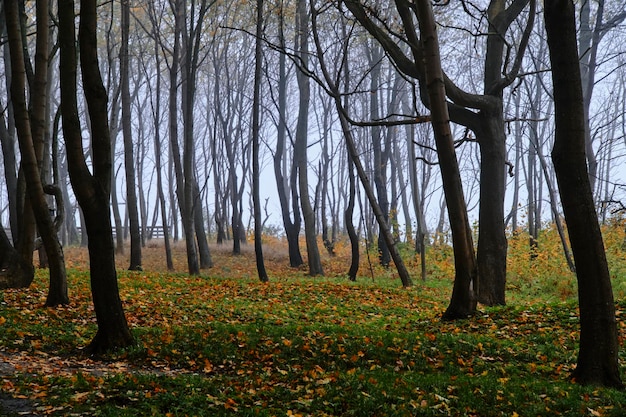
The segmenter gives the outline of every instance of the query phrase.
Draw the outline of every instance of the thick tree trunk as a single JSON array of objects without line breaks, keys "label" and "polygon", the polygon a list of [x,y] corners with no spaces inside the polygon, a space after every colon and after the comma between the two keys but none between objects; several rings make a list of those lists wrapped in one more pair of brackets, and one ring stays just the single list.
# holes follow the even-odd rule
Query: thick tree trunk
[{"label": "thick tree trunk", "polygon": [[505,176],[506,148],[502,106],[502,100],[497,100],[498,104],[493,112],[481,112],[480,116],[481,124],[481,129],[476,132],[481,154],[480,186],[479,231],[477,253],[478,274],[480,283],[477,295],[479,302],[489,306],[505,304],[507,246],[504,219],[504,201],[506,185]]},{"label": "thick tree trunk", "polygon": [[571,0],[548,0],[545,5],[545,21],[551,60],[555,107],[555,140],[552,155],[560,191],[562,204],[577,270],[581,330],[580,337],[580,348],[574,376],[579,383],[623,388],[619,370],[619,344],[614,302],[604,246],[595,208],[585,160],[585,139],[584,108],[579,61],[576,45],[576,27],[574,6]]},{"label": "thick tree trunk", "polygon": [[93,165],[93,175],[84,158],[80,121],[78,117],[77,92],[77,60],[74,0],[58,0],[61,89],[61,105],[63,121],[63,130],[66,144],[70,177],[76,197],[83,211],[89,242],[91,285],[94,308],[99,329],[87,350],[97,353],[134,344],[134,340],[127,323],[119,294],[115,264],[115,257],[110,216],[111,144],[107,115],[107,98],[98,65],[96,34],[96,0],[81,0],[79,34],[81,70],[91,126],[91,138]]},{"label": "thick tree trunk", "polygon": [[4,229],[0,227],[0,290],[10,288],[28,288],[34,279],[34,267],[32,263],[24,263],[18,253],[12,245]]}]

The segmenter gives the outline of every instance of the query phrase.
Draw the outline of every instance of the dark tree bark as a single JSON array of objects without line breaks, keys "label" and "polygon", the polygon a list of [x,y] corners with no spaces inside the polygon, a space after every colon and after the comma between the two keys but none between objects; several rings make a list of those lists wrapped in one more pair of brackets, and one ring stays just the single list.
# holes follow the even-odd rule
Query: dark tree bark
[{"label": "dark tree bark", "polygon": [[[4,180],[5,179],[8,202],[10,228],[13,238],[17,237],[18,233],[17,196],[17,163],[15,153],[15,142],[10,131],[7,126],[4,111],[0,115],[0,142],[3,156]],[[0,100],[0,107],[5,108],[4,104]],[[6,108],[12,107],[9,102]],[[0,19],[4,22],[4,18]],[[12,110],[9,111],[12,115]]]},{"label": "dark tree bark", "polygon": [[[184,1],[180,0],[170,2],[174,16],[174,43],[170,67],[169,108],[169,132],[170,146],[175,175],[176,195],[180,211],[186,248],[188,269],[189,275],[196,275],[200,274],[200,268],[195,240],[193,211],[192,184],[186,182],[186,175],[192,175],[191,171],[193,158],[188,154],[191,159],[186,159],[182,163],[178,134],[178,82],[179,63],[181,59],[181,38],[185,22]],[[185,131],[183,135],[190,140],[193,147],[192,131]],[[183,107],[188,110],[183,116],[183,120],[191,110],[187,105]],[[186,144],[183,152],[184,156],[188,140],[184,140]],[[189,97],[186,93],[183,100]]]},{"label": "dark tree bark", "polygon": [[261,100],[260,87],[262,71],[262,44],[263,18],[263,0],[257,0],[257,15],[256,30],[255,53],[255,71],[252,116],[252,164],[253,168],[252,175],[253,184],[254,228],[255,241],[254,241],[256,265],[259,278],[261,282],[268,282],[269,280],[265,266],[262,247],[262,226],[260,195],[260,165],[259,161],[260,121],[260,102]]},{"label": "dark tree bark", "polygon": [[130,253],[129,270],[142,270],[142,254],[140,224],[139,218],[134,163],[134,153],[132,136],[131,115],[129,52],[130,10],[130,0],[121,0],[121,37],[120,64],[122,115],[122,124],[124,147],[124,153],[127,205],[127,211],[129,220],[130,238]]},{"label": "dark tree bark", "polygon": [[576,368],[572,374],[578,383],[623,388],[618,363],[619,344],[613,296],[602,236],[597,219],[585,158],[585,144],[584,103],[576,40],[576,27],[574,6],[572,0],[550,0],[545,2],[545,22],[552,69],[555,109],[555,141],[552,153],[562,204],[577,270],[581,330],[580,337],[580,348]]},{"label": "dark tree bark", "polygon": [[[19,231],[18,190],[18,173],[15,144],[15,124],[13,111],[13,107],[10,100],[7,99],[6,108],[1,101],[0,104],[7,110],[0,114],[0,139],[3,155],[4,172],[8,199],[9,219],[13,245],[17,242]],[[11,69],[9,47],[7,43],[3,47],[3,60],[5,68],[5,82],[6,90],[10,92],[11,74]],[[0,32],[2,36],[6,36],[6,28],[4,14],[4,7],[0,11]]]},{"label": "dark tree bark", "polygon": [[[294,157],[298,172],[298,183],[300,195],[300,203],[304,221],[308,268],[310,276],[324,275],[317,240],[315,213],[310,201],[309,191],[307,150],[308,136],[308,126],[310,91],[310,85],[309,76],[298,70],[297,77],[299,90],[298,117],[295,138]],[[298,0],[296,8],[296,47],[298,58],[302,66],[306,69],[309,59],[308,43],[309,35],[309,20],[306,0]]]},{"label": "dark tree bark", "polygon": [[[371,129],[371,139],[374,157],[373,162],[373,180],[375,187],[379,205],[385,219],[386,227],[389,227],[389,201],[387,189],[387,165],[389,157],[388,143],[383,148],[382,128],[374,125]],[[372,120],[380,120],[379,99],[379,90],[381,71],[381,67],[380,62],[383,57],[383,50],[377,44],[367,45],[367,51],[368,61],[371,68],[370,75],[370,95],[369,110]],[[379,260],[380,264],[385,268],[389,267],[391,260],[390,251],[385,241],[384,235],[379,226],[378,240],[377,241]]]},{"label": "dark tree bark", "polygon": [[61,104],[64,136],[67,150],[69,173],[76,197],[83,211],[89,241],[88,245],[90,264],[91,288],[98,329],[88,348],[90,352],[97,353],[128,346],[135,342],[128,326],[119,294],[115,264],[115,256],[110,216],[111,142],[107,114],[107,96],[103,85],[98,63],[96,34],[97,26],[96,0],[81,0],[79,32],[80,61],[84,89],[90,117],[93,175],[88,167],[83,153],[81,127],[78,116],[77,93],[77,57],[74,0],[58,0],[59,29]]},{"label": "dark tree bark", "polygon": [[[9,99],[6,106],[6,121],[4,111],[0,116],[0,139],[2,146],[4,171],[9,203],[9,216],[11,232],[11,239],[6,235],[4,228],[0,234],[0,288],[28,288],[34,279],[34,270],[32,254],[32,246],[27,246],[29,251],[18,251],[20,244],[20,235],[25,233],[22,225],[23,217],[23,193],[18,190],[18,175],[15,145],[15,118],[12,104]],[[11,59],[9,51],[9,45],[5,43],[3,56],[6,73],[5,79],[7,90],[10,91],[11,79]],[[6,31],[4,6],[0,11],[0,24],[4,35]],[[33,228],[29,228],[27,241],[34,239]],[[22,256],[23,252],[31,256]]]},{"label": "dark tree bark", "polygon": [[433,130],[435,135],[436,147],[439,160],[444,192],[446,198],[452,235],[455,264],[455,277],[453,290],[449,306],[443,315],[443,319],[454,319],[467,317],[475,312],[476,302],[474,295],[477,283],[476,275],[477,270],[472,238],[454,145],[450,127],[444,79],[439,51],[439,47],[432,7],[429,0],[418,0],[416,9],[422,42],[424,47],[425,79],[429,98]]},{"label": "dark tree bark", "polygon": [[0,228],[0,289],[15,288],[28,288],[34,279],[34,267],[32,263],[24,262],[12,244],[5,231],[4,228]]},{"label": "dark tree bark", "polygon": [[194,227],[198,249],[198,251],[200,262],[200,268],[213,268],[213,262],[204,225],[205,223],[203,213],[202,201],[199,187],[196,181],[194,181]]},{"label": "dark tree bark", "polygon": [[351,155],[348,155],[348,172],[349,180],[348,203],[345,208],[344,217],[345,226],[348,234],[351,246],[351,262],[348,272],[348,276],[351,281],[356,281],[357,274],[359,269],[360,254],[359,245],[359,238],[354,226],[353,219],[353,215],[355,206],[356,188],[356,181],[354,173],[354,166]]},{"label": "dark tree bark", "polygon": [[[303,264],[303,260],[300,249],[299,238],[301,227],[301,221],[296,180],[295,165],[292,160],[290,179],[290,183],[285,180],[282,167],[284,158],[287,129],[286,119],[287,115],[287,91],[286,58],[284,53],[279,55],[278,88],[278,119],[276,148],[273,159],[273,165],[284,228],[288,244],[290,267],[298,267]],[[285,45],[283,13],[281,12],[281,20],[279,24],[279,37],[281,49],[285,50]]]},{"label": "dark tree bark", "polygon": [[47,100],[46,91],[48,63],[48,0],[37,1],[37,38],[32,100],[32,110],[29,115],[25,94],[27,77],[24,61],[22,37],[19,19],[19,6],[17,0],[5,1],[5,14],[11,54],[12,79],[11,86],[11,94],[15,115],[15,119],[22,160],[22,168],[25,177],[28,196],[43,243],[48,257],[50,273],[50,285],[46,305],[53,306],[69,303],[66,274],[63,253],[44,193],[40,168],[43,153],[46,124],[45,120]]}]

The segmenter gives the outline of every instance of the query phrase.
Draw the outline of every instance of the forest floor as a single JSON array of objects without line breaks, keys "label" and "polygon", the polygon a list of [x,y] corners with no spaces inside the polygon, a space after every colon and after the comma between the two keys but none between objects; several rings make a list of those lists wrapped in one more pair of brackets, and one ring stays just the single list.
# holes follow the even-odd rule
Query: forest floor
[{"label": "forest floor", "polygon": [[[66,247],[71,305],[53,309],[43,308],[47,287],[47,270],[40,269],[30,289],[0,291],[0,415],[187,416],[242,415],[283,416],[405,416],[438,415],[495,416],[563,415],[620,416],[626,408],[626,392],[577,385],[569,377],[576,362],[578,331],[575,279],[562,260],[557,239],[546,234],[532,263],[523,235],[510,240],[508,306],[484,308],[473,318],[456,322],[440,321],[451,291],[452,259],[449,247],[431,248],[428,255],[428,279],[419,280],[419,262],[408,246],[402,248],[415,285],[404,290],[395,271],[378,267],[375,250],[363,254],[357,283],[349,282],[344,274],[349,264],[349,249],[339,242],[334,257],[324,253],[325,277],[307,277],[305,268],[289,268],[285,242],[269,237],[264,251],[271,282],[264,284],[257,280],[252,245],[244,246],[244,254],[233,257],[230,246],[211,246],[215,266],[192,278],[185,273],[184,245],[176,244],[174,256],[176,272],[167,272],[162,244],[150,241],[143,252],[143,272],[129,272],[127,255],[117,256],[120,292],[137,345],[102,357],[89,357],[83,351],[96,329],[89,289],[88,258],[85,248]],[[606,233],[607,250],[614,286],[621,346],[620,363],[625,364],[626,320],[626,255],[619,247],[624,233],[622,226]]]}]

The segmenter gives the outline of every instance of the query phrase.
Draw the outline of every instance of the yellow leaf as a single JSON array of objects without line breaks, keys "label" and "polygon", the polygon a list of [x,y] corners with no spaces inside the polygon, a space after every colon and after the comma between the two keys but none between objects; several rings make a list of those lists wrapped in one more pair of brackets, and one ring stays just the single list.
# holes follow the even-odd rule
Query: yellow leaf
[{"label": "yellow leaf", "polygon": [[85,399],[90,393],[88,392],[79,392],[81,393],[77,393],[72,396],[72,400],[76,402],[79,402]]}]

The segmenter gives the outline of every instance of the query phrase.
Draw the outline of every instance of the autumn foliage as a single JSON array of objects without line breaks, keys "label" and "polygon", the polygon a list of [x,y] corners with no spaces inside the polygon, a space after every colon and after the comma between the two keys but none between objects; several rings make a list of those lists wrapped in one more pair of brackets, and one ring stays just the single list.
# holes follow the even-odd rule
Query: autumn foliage
[{"label": "autumn foliage", "polygon": [[[212,246],[215,267],[194,278],[185,274],[184,244],[175,245],[176,273],[167,273],[162,245],[152,240],[144,250],[144,272],[126,272],[127,258],[119,257],[120,290],[128,320],[139,343],[134,347],[96,359],[81,352],[96,330],[90,295],[86,249],[66,247],[71,305],[54,309],[42,308],[46,293],[47,271],[38,269],[36,281],[28,290],[10,290],[0,294],[1,386],[0,404],[17,412],[36,411],[43,415],[248,415],[287,416],[540,415],[619,415],[626,406],[626,395],[620,391],[582,387],[569,380],[576,361],[578,336],[575,279],[565,263],[555,231],[546,228],[540,240],[538,253],[530,257],[527,237],[520,233],[509,238],[509,306],[483,309],[477,317],[453,323],[440,321],[452,286],[452,253],[446,245],[428,248],[428,281],[418,281],[419,259],[408,244],[401,249],[417,285],[403,290],[395,271],[377,266],[376,252],[363,250],[361,270],[356,284],[346,280],[349,248],[341,242],[335,246],[336,256],[323,255],[326,277],[307,277],[307,269],[288,268],[286,243],[278,238],[266,237],[264,250],[270,283],[262,283],[257,280],[251,244],[240,257],[231,255],[229,246]],[[617,223],[604,231],[617,301],[618,323],[622,340],[626,334],[626,324],[622,319],[626,306],[626,275],[623,224]]]}]

